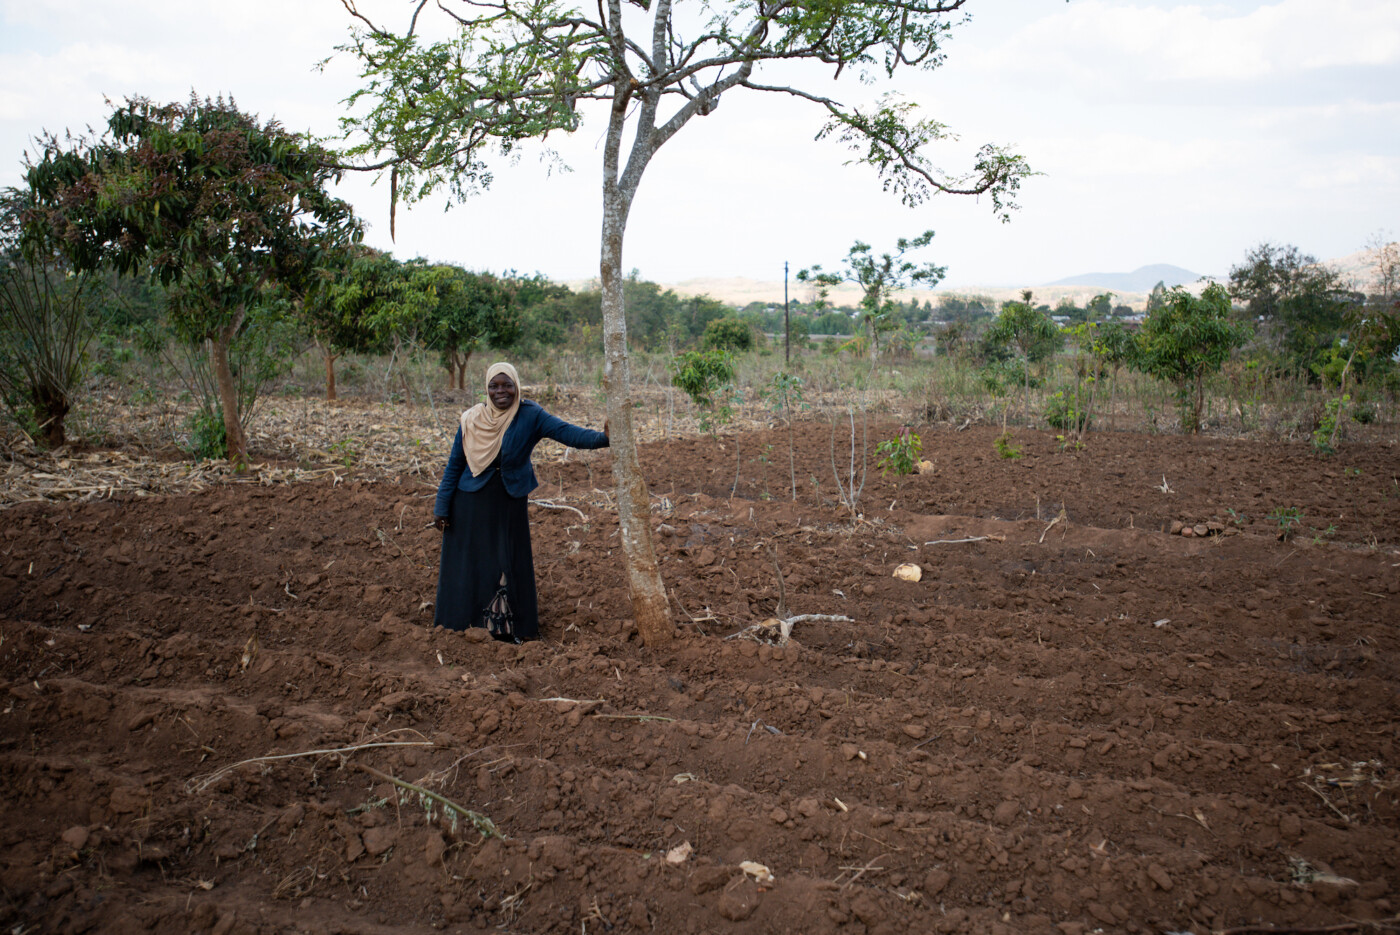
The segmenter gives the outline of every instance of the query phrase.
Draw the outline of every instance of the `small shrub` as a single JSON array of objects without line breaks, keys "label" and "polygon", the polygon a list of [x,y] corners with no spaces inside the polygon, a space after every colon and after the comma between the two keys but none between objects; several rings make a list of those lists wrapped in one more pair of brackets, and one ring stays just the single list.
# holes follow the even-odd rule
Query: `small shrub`
[{"label": "small shrub", "polygon": [[1324,457],[1334,454],[1335,450],[1332,444],[1333,437],[1337,430],[1338,416],[1339,412],[1350,400],[1350,394],[1344,394],[1341,398],[1327,400],[1316,428],[1311,434],[1313,448]]},{"label": "small shrub", "polygon": [[1281,541],[1287,541],[1292,538],[1301,527],[1304,515],[1300,508],[1296,507],[1280,508],[1271,512],[1268,517],[1272,521],[1278,526],[1277,538]]},{"label": "small shrub", "polygon": [[1050,426],[1061,431],[1084,431],[1089,425],[1089,414],[1075,408],[1072,394],[1064,390],[1060,390],[1051,395],[1046,401],[1043,416]]},{"label": "small shrub", "polygon": [[732,387],[735,376],[732,357],[727,351],[688,351],[674,357],[670,363],[673,385],[683,390],[700,411],[699,423],[702,429],[714,434],[715,425],[727,422],[732,414],[728,399],[716,400],[715,396],[726,387]]},{"label": "small shrub", "polygon": [[916,472],[921,459],[922,445],[920,436],[905,427],[896,438],[882,442],[876,447],[877,466],[881,468],[882,475],[892,473],[902,476]]},{"label": "small shrub", "polygon": [[994,448],[1000,457],[1006,460],[1017,460],[1021,458],[1022,454],[1021,449],[1012,445],[1011,442],[1012,435],[1008,432],[1004,432],[995,439],[994,444]]},{"label": "small shrub", "polygon": [[226,429],[222,413],[216,409],[201,407],[190,416],[187,425],[189,432],[187,450],[198,460],[211,460],[225,458],[227,454]]},{"label": "small shrub", "polygon": [[702,338],[702,346],[707,350],[733,352],[751,350],[755,342],[753,328],[746,322],[734,317],[714,319],[706,325]]},{"label": "small shrub", "polygon": [[[1019,388],[1026,382],[1028,377],[1025,364],[1019,360],[996,360],[986,365],[978,371],[983,388],[994,396],[1008,395],[1012,391]],[[1037,386],[1039,382],[1032,378],[1029,383],[1032,387]]]}]

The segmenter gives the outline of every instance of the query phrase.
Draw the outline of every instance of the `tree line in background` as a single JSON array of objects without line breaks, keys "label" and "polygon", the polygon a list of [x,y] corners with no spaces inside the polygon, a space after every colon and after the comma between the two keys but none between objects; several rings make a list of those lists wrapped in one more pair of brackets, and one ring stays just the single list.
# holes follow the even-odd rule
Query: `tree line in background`
[{"label": "tree line in background", "polygon": [[[169,106],[134,98],[115,110],[101,138],[73,140],[46,137],[22,187],[7,190],[0,206],[0,396],[17,423],[52,446],[65,443],[64,421],[92,366],[139,352],[163,359],[199,402],[191,426],[192,447],[207,455],[246,456],[244,426],[264,388],[313,345],[324,360],[326,395],[336,397],[336,361],[345,354],[381,356],[389,373],[399,363],[435,357],[448,388],[466,388],[471,357],[487,347],[529,358],[559,347],[602,349],[602,293],[598,288],[571,289],[540,276],[476,271],[419,258],[404,261],[360,243],[360,227],[349,206],[326,193],[335,174],[324,152],[297,135],[239,112],[233,101],[194,99]],[[1328,443],[1353,395],[1395,389],[1400,248],[1379,238],[1370,246],[1377,290],[1367,295],[1296,247],[1261,244],[1230,272],[1228,284],[1211,284],[1201,295],[1157,285],[1141,321],[1110,294],[1050,307],[1028,293],[998,306],[989,297],[940,295],[937,303],[900,300],[901,291],[938,283],[944,269],[906,256],[931,244],[929,230],[882,253],[857,240],[836,272],[812,265],[797,278],[816,287],[809,302],[753,303],[739,310],[706,296],[682,297],[633,273],[623,283],[629,338],[633,345],[673,357],[673,378],[705,411],[733,370],[731,358],[778,335],[807,350],[823,335],[822,351],[878,362],[911,358],[921,346],[974,363],[991,396],[1020,396],[1024,416],[1040,364],[1070,347],[1076,383],[1052,398],[1051,423],[1072,432],[1085,430],[1105,377],[1111,395],[1122,367],[1159,377],[1175,386],[1185,429],[1199,428],[1206,379],[1235,355],[1254,369],[1335,388]],[[856,308],[831,307],[827,289],[849,281],[864,291]],[[403,393],[415,392],[402,368]]]}]

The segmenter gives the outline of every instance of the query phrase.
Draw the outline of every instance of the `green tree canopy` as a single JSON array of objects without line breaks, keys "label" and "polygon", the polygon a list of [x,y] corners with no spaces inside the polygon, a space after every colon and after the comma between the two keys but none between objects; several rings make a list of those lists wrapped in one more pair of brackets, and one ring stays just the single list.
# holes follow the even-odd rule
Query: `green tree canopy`
[{"label": "green tree canopy", "polygon": [[438,266],[435,288],[437,303],[433,316],[434,322],[433,343],[441,353],[443,365],[449,372],[449,386],[465,390],[465,371],[472,354],[487,344],[503,348],[516,344],[522,336],[521,317],[515,301],[515,291],[506,283],[489,273],[470,272],[454,266]]},{"label": "green tree canopy", "polygon": [[322,352],[325,364],[327,400],[336,400],[335,360],[344,353],[376,350],[382,346],[382,336],[374,324],[381,304],[392,300],[392,285],[399,274],[399,264],[388,254],[360,244],[350,244],[327,256],[301,303],[301,315],[306,328]]},{"label": "green tree canopy", "polygon": [[360,233],[350,206],[326,192],[327,184],[339,177],[327,153],[277,125],[240,112],[232,100],[192,98],[188,102],[162,105],[131,97],[110,116],[104,136],[67,146],[51,135],[45,138],[39,160],[27,167],[26,180],[36,196],[28,221],[51,228],[55,241],[77,269],[93,269],[109,262],[123,273],[149,275],[176,287],[169,292],[171,321],[186,341],[207,342],[223,412],[229,457],[241,461],[246,457],[246,444],[228,352],[240,335],[252,305],[270,300],[269,289],[286,288],[302,293],[322,258]]},{"label": "green tree canopy", "polygon": [[984,336],[984,343],[991,348],[1000,348],[1009,352],[1022,363],[1023,397],[1023,408],[1028,407],[1030,380],[1030,365],[1050,357],[1063,346],[1064,336],[1046,310],[1033,304],[1033,294],[1028,290],[1023,292],[1021,300],[1011,300],[1006,302]]},{"label": "green tree canopy", "polygon": [[1343,333],[1349,308],[1365,300],[1351,295],[1337,273],[1292,245],[1277,245],[1265,242],[1252,249],[1242,264],[1231,269],[1229,277],[1229,295],[1243,303],[1244,310],[1250,319],[1258,322],[1301,372],[1307,373],[1318,358]]},{"label": "green tree canopy", "polygon": [[713,320],[706,326],[702,340],[702,345],[705,350],[714,350],[732,352],[751,350],[754,345],[754,331],[749,323],[733,316]]},{"label": "green tree canopy", "polygon": [[1144,372],[1175,384],[1180,402],[1184,429],[1192,433],[1199,431],[1204,398],[1205,378],[1220,369],[1233,351],[1244,344],[1252,330],[1248,324],[1232,321],[1230,296],[1223,286],[1212,282],[1198,298],[1179,286],[1169,292],[1162,307],[1148,314],[1139,333],[1136,366]]}]

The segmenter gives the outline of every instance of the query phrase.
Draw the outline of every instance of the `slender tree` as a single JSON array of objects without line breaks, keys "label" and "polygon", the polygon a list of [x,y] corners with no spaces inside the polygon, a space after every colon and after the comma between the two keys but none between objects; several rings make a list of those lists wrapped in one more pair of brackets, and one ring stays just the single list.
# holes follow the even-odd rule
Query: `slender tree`
[{"label": "slender tree", "polygon": [[232,100],[192,98],[186,103],[159,105],[143,98],[130,98],[111,115],[104,138],[67,147],[52,136],[44,138],[39,161],[28,167],[27,181],[38,197],[30,221],[50,225],[70,262],[78,269],[92,269],[110,261],[123,274],[151,274],[164,283],[181,285],[170,294],[170,313],[179,335],[208,347],[222,409],[229,459],[246,461],[246,440],[239,410],[237,383],[230,364],[230,348],[242,332],[252,304],[268,301],[269,291],[310,275],[323,255],[359,235],[350,205],[327,194],[325,185],[339,176],[327,154],[277,125],[240,112]]},{"label": "slender tree", "polygon": [[966,0],[852,0],[837,4],[777,0],[754,3],[723,0],[677,16],[673,0],[599,0],[596,7],[572,8],[559,0],[477,0],[459,5],[442,0],[436,5],[455,20],[455,34],[443,41],[423,41],[415,31],[428,0],[417,2],[405,33],[379,27],[357,9],[355,0],[341,0],[357,24],[342,49],[359,59],[363,81],[344,123],[351,165],[389,172],[392,230],[394,203],[421,197],[442,185],[460,197],[490,182],[487,153],[512,154],[523,140],[578,128],[581,107],[596,101],[605,111],[607,126],[603,136],[600,259],[606,390],[621,533],[636,623],[646,645],[661,645],[675,634],[652,542],[649,496],[638,465],[631,416],[622,254],[627,221],[643,175],[659,149],[695,118],[711,114],[729,92],[744,89],[799,98],[825,110],[828,119],[820,134],[854,147],[858,160],[876,167],[886,188],[913,205],[938,192],[988,195],[995,211],[1005,216],[1029,170],[1022,158],[995,144],[982,147],[970,172],[952,178],[932,167],[923,152],[925,145],[949,136],[943,124],[918,117],[914,105],[886,96],[870,107],[853,107],[802,87],[761,84],[756,71],[767,62],[814,62],[870,80],[892,76],[901,66],[934,69],[943,59],[942,44]]},{"label": "slender tree", "polygon": [[893,317],[898,308],[894,295],[917,284],[932,289],[946,275],[946,268],[929,263],[920,264],[906,258],[906,254],[927,247],[934,236],[934,231],[929,230],[914,238],[898,238],[894,251],[875,255],[870,245],[860,241],[855,242],[844,259],[844,269],[839,272],[824,272],[820,264],[801,270],[796,277],[799,282],[811,282],[817,284],[821,298],[825,299],[828,288],[847,282],[858,285],[863,293],[860,305],[860,319],[870,332],[872,362],[878,354],[879,335],[895,324]]},{"label": "slender tree", "polygon": [[988,343],[1013,350],[1023,363],[1023,412],[1028,412],[1030,365],[1053,355],[1063,344],[1064,337],[1050,316],[1034,306],[1032,292],[1024,290],[1021,299],[1006,302],[985,336]]}]

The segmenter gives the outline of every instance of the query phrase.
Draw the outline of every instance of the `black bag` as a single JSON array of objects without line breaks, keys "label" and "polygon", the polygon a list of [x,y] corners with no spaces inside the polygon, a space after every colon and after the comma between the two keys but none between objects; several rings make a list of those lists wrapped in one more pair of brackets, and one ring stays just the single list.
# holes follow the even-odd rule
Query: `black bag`
[{"label": "black bag", "polygon": [[510,642],[520,642],[514,635],[513,624],[513,613],[508,599],[504,573],[499,588],[485,610],[483,617],[484,625],[494,639]]}]

